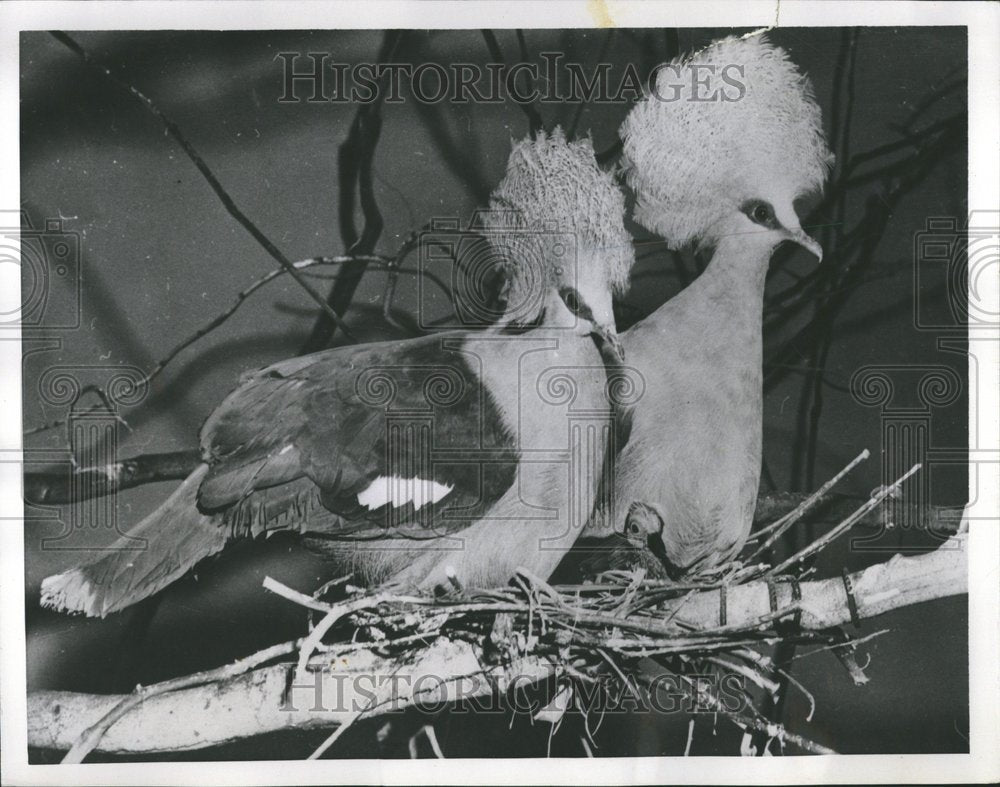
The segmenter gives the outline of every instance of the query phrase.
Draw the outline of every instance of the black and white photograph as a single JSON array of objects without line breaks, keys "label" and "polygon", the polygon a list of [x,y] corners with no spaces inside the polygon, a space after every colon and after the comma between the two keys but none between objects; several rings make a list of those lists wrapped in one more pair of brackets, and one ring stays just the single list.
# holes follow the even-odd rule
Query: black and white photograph
[{"label": "black and white photograph", "polygon": [[408,2],[5,3],[0,83],[3,112],[0,349],[3,353],[1,570],[3,784],[654,783],[992,782],[1000,778],[998,673],[1000,240],[1000,5],[914,3]]}]

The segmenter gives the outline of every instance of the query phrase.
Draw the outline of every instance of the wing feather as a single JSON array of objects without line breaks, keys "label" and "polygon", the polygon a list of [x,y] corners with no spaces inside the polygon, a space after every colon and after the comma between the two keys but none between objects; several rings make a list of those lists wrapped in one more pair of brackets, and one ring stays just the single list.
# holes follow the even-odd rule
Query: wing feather
[{"label": "wing feather", "polygon": [[[384,537],[388,533],[409,537],[434,537],[466,526],[513,483],[517,460],[513,438],[480,378],[455,343],[455,335],[437,335],[414,340],[338,348],[275,364],[246,376],[205,423],[201,436],[202,454],[210,466],[198,492],[199,507],[205,512],[224,512],[224,520],[234,533],[253,535],[289,528],[336,537]],[[451,489],[436,502],[397,501],[372,509],[359,503],[358,496],[379,476],[422,479]],[[493,465],[485,478],[474,457],[488,451]],[[447,446],[451,461],[434,460],[434,450]]]}]

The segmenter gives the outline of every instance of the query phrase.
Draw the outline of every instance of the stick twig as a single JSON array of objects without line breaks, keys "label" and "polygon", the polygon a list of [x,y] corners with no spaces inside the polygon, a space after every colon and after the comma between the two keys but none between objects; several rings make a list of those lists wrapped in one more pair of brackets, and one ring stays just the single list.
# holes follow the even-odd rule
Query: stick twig
[{"label": "stick twig", "polygon": [[846,519],[821,537],[784,561],[766,572],[765,576],[773,576],[779,574],[808,557],[818,552],[848,530],[890,495],[895,494],[904,481],[921,469],[922,465],[918,463],[892,484],[881,489],[866,503],[860,507]]},{"label": "stick twig", "polygon": [[153,101],[132,85],[118,78],[107,68],[96,63],[80,45],[63,31],[53,31],[52,35],[82,59],[84,63],[98,71],[111,81],[134,95],[164,126],[166,131],[178,143],[206,181],[231,216],[276,260],[281,264],[296,282],[320,307],[324,314],[342,328],[348,337],[352,336],[340,317],[301,275],[291,262],[236,204],[234,200],[177,125],[165,115]]},{"label": "stick twig", "polygon": [[870,452],[866,448],[842,470],[802,502],[795,509],[767,527],[762,529],[755,534],[757,538],[770,532],[770,536],[742,562],[749,563],[768,548],[817,503],[856,466],[869,458]]},{"label": "stick twig", "polygon": [[[339,200],[337,208],[341,237],[350,255],[369,255],[373,253],[384,226],[384,221],[375,197],[373,174],[374,158],[382,127],[381,110],[388,74],[380,76],[380,84],[374,101],[359,106],[347,137],[338,150],[338,186]],[[359,257],[358,261],[344,266],[324,303],[326,308],[318,317],[308,338],[300,350],[300,355],[317,351],[329,346],[336,328],[345,329],[339,315],[345,314],[368,265]],[[379,64],[392,60],[403,38],[402,30],[387,30],[378,57]],[[356,190],[365,220],[360,236],[356,233],[354,213]],[[338,316],[330,319],[330,313]]]},{"label": "stick twig", "polygon": [[[339,696],[337,708],[313,712],[314,694],[306,708],[285,707],[289,664],[260,667],[235,680],[249,665],[302,650],[303,640],[277,646],[233,665],[156,685],[133,695],[111,697],[67,692],[34,692],[28,697],[29,745],[47,748],[71,748],[89,730],[85,744],[104,751],[121,753],[162,752],[195,749],[279,729],[326,727],[342,723],[372,699],[369,690],[359,690],[339,674],[327,674],[333,661],[326,652],[314,662],[319,672],[308,673],[328,696]],[[526,655],[493,673],[484,667],[477,646],[460,637],[487,631],[496,611],[513,612],[523,621],[528,613],[528,601],[497,602],[487,593],[484,601],[440,602],[432,598],[376,595],[351,602],[357,611],[386,599],[378,614],[383,621],[415,619],[411,626],[448,617],[450,629],[464,620],[462,636],[417,631],[419,660],[414,663],[411,649],[396,656],[376,655],[391,651],[392,640],[357,644],[349,663],[355,665],[353,674],[386,673],[411,664],[414,675],[432,673],[447,683],[485,670],[491,675],[476,682],[473,691],[464,683],[458,697],[480,696],[503,686],[551,675],[562,659],[555,654],[569,647],[570,668],[582,653],[599,657],[598,648],[617,655],[616,661],[665,653],[730,653],[739,657],[746,648],[775,641],[777,635],[750,631],[769,613],[769,593],[765,582],[756,580],[727,590],[729,621],[744,620],[743,632],[710,636],[706,624],[718,610],[718,590],[696,593],[682,603],[699,632],[672,628],[662,633],[645,623],[667,611],[634,613],[626,619],[604,614],[593,616],[563,612],[543,594],[537,598],[552,623],[550,651]],[[966,592],[965,532],[943,548],[917,557],[897,557],[851,575],[858,617],[869,618],[906,605]],[[841,578],[801,582],[801,626],[804,632],[825,630],[851,620]],[[268,588],[297,603],[312,605],[316,601],[269,580]],[[830,641],[821,634],[801,639],[829,646]],[[394,697],[393,708],[412,703],[413,697]],[[566,603],[586,602],[587,596],[565,595]],[[761,723],[763,732],[771,736],[778,728]],[[420,641],[423,634],[435,640],[429,648]],[[789,598],[789,587],[780,585],[782,597]],[[381,703],[365,715],[380,713]]]},{"label": "stick twig", "polygon": [[[136,385],[148,385],[157,376],[184,350],[225,323],[244,303],[253,293],[288,272],[285,268],[278,268],[261,277],[237,294],[231,306],[184,339],[155,364],[153,368],[137,381]],[[395,257],[384,257],[380,255],[361,255],[317,256],[293,263],[295,268],[304,272],[316,267],[339,266],[360,260],[370,266],[376,265],[394,275],[403,274],[420,276],[431,281],[447,295],[450,301],[454,302],[454,295],[449,287],[441,278],[426,270],[406,269],[398,267],[396,262],[406,250],[405,242]],[[67,423],[64,417],[25,430],[23,434],[27,436],[63,426]],[[120,488],[128,488],[146,481],[138,481]],[[97,408],[92,408],[84,414],[95,412]],[[169,480],[169,478],[154,478],[149,480]]]}]

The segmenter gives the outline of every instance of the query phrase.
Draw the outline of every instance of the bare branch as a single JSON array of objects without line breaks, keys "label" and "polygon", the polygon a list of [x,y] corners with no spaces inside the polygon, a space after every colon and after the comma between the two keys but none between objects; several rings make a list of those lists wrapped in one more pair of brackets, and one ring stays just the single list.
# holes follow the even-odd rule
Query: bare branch
[{"label": "bare branch", "polygon": [[774,523],[756,533],[758,539],[764,535],[769,534],[767,538],[747,559],[748,562],[775,543],[795,522],[800,520],[805,513],[823,499],[830,490],[835,485],[860,462],[867,460],[870,454],[867,448],[861,453],[839,473],[824,484],[821,488],[811,495],[792,511]]},{"label": "bare branch", "polygon": [[[534,102],[515,101],[528,119],[529,134],[533,135],[544,127],[542,118]],[[505,64],[505,59],[496,36],[492,30],[482,28],[481,32],[492,59],[496,64]],[[517,30],[516,33],[523,63],[527,61],[528,57],[526,42],[522,30]]]},{"label": "bare branch", "polygon": [[200,453],[195,450],[155,454],[148,454],[99,467],[63,468],[59,471],[24,473],[24,499],[31,504],[44,505],[76,503],[86,499],[108,495],[126,489],[149,483],[171,480],[182,480],[189,475],[200,460]]},{"label": "bare branch", "polygon": [[243,674],[263,664],[290,653],[299,645],[298,640],[272,646],[234,663],[223,667],[169,680],[146,687],[139,686],[131,695],[126,695],[103,715],[78,735],[62,763],[80,763],[100,742],[107,731],[136,708],[151,698],[190,687],[226,681]]},{"label": "bare branch", "polygon": [[[370,717],[422,701],[434,704],[482,696],[546,678],[558,670],[557,660],[541,654],[528,654],[499,666],[484,665],[476,644],[440,637],[411,660],[385,654],[392,643],[353,650],[347,662],[331,653],[317,653],[309,660],[308,683],[295,682],[287,692],[290,663],[262,667],[237,675],[232,664],[221,680],[210,677],[215,671],[177,679],[165,690],[147,688],[138,702],[135,695],[97,695],[58,691],[31,692],[28,697],[28,745],[64,751],[127,700],[132,705],[108,725],[95,750],[121,754],[177,752],[202,748],[278,730],[327,728],[340,724],[370,704],[373,679],[393,675],[395,690],[363,713]],[[896,608],[967,592],[966,548],[968,534],[961,534],[936,551],[916,557],[899,557],[850,575],[857,612],[860,618],[871,618]],[[841,578],[800,583],[801,600],[793,604],[791,587],[781,583],[777,588],[779,610],[800,610],[800,626],[807,630],[823,630],[850,622],[851,614]],[[727,589],[728,626],[758,626],[761,619],[773,617],[767,583],[759,581]],[[711,589],[684,599],[684,623],[693,631],[718,631],[719,589]],[[600,614],[590,633],[607,643],[630,618]],[[432,615],[475,607],[476,603],[446,604],[428,599],[420,608]],[[580,617],[573,628],[582,638],[590,624]],[[283,646],[290,655],[296,648],[287,642]],[[490,602],[480,606],[490,609],[503,605]],[[729,646],[739,651],[743,646],[734,640]],[[417,681],[417,677],[429,675],[436,679]],[[780,725],[772,725],[770,732],[778,734]]]},{"label": "bare branch", "polygon": [[[108,727],[96,750],[115,753],[159,753],[194,750],[278,730],[327,728],[343,724],[371,703],[371,679],[393,674],[396,693],[385,702],[368,710],[370,716],[408,707],[419,701],[435,704],[480,696],[543,679],[554,672],[554,664],[539,656],[492,669],[481,666],[472,644],[439,639],[406,669],[399,669],[398,658],[378,656],[373,650],[353,653],[349,663],[331,671],[330,658],[319,655],[312,660],[309,683],[292,685],[287,692],[290,664],[279,664],[258,669],[246,674],[167,693],[148,694]],[[60,750],[68,749],[84,730],[92,727],[132,695],[94,695],[56,691],[32,692],[29,698],[28,740],[31,746]],[[440,680],[416,681],[422,675],[433,675]]]},{"label": "bare branch", "polygon": [[768,575],[776,575],[798,564],[802,564],[807,558],[819,552],[828,544],[845,533],[863,519],[865,515],[876,509],[883,500],[896,494],[903,482],[920,470],[921,464],[916,464],[902,476],[890,485],[883,487],[868,501],[835,527],[818,539],[770,570]]},{"label": "bare branch", "polygon": [[346,335],[351,336],[339,316],[299,273],[292,263],[242,211],[197,151],[175,123],[171,120],[146,96],[132,85],[113,75],[109,69],[96,63],[80,45],[63,31],[53,31],[52,35],[81,58],[86,65],[96,70],[111,81],[131,93],[162,123],[169,134],[181,147],[198,170],[229,213],[271,256],[281,264],[292,277],[320,307],[326,315],[343,329]]},{"label": "bare branch", "polygon": [[[901,163],[898,174],[881,194],[869,197],[864,214],[855,227],[843,235],[843,243],[836,253],[842,264],[836,274],[838,278],[838,294],[828,299],[814,317],[765,359],[765,391],[769,391],[786,375],[789,362],[802,356],[804,349],[821,339],[827,313],[839,311],[844,302],[853,294],[874,257],[864,252],[873,248],[880,238],[900,201],[929,174],[942,159],[956,150],[955,143],[960,139],[965,127],[963,122],[944,131]],[[765,334],[790,323],[805,306],[812,302],[813,294],[803,295],[766,323]],[[822,266],[810,286],[821,286],[825,276],[835,275],[830,266]],[[856,254],[859,258],[848,264],[844,264]]]},{"label": "bare branch", "polygon": [[[338,217],[341,236],[349,254],[358,258],[344,266],[324,303],[325,309],[318,317],[310,334],[299,353],[305,354],[323,349],[329,345],[337,327],[344,328],[340,315],[345,314],[367,268],[364,256],[373,254],[385,223],[375,200],[373,166],[374,158],[382,127],[382,98],[388,75],[380,77],[381,84],[374,101],[363,104],[358,108],[347,137],[338,150]],[[403,38],[403,31],[390,29],[385,35],[378,59],[381,64],[392,59]],[[359,237],[354,223],[355,189],[360,200],[364,223]],[[337,315],[335,319],[330,319],[330,313]]]},{"label": "bare branch", "polygon": [[[243,304],[256,291],[289,271],[285,267],[273,270],[255,281],[239,293],[230,307],[209,321],[180,342],[155,364],[153,368],[137,381],[136,386],[147,386],[157,376],[184,350],[225,323]],[[400,273],[414,273],[414,271],[396,269],[394,263],[400,257],[390,258],[373,255],[362,257],[351,255],[334,257],[315,257],[293,263],[293,268],[300,272],[316,266],[339,266],[361,259],[367,263],[376,263],[386,270],[390,269]],[[66,419],[57,419],[25,430],[24,436],[35,434],[66,425]],[[426,272],[417,271],[434,282],[450,295],[450,291],[440,279]],[[148,480],[154,481],[163,479],[153,477]],[[97,412],[93,408],[84,413]]]}]

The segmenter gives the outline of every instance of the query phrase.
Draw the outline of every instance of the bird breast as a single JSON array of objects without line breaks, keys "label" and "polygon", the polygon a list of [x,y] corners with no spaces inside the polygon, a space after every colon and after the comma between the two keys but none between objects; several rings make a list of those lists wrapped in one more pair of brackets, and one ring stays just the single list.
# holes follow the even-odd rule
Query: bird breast
[{"label": "bird breast", "polygon": [[623,533],[624,518],[632,502],[657,503],[664,516],[663,543],[673,564],[685,569],[703,560],[713,564],[729,558],[740,548],[749,532],[759,483],[762,441],[762,371],[761,294],[716,286],[709,274],[714,261],[701,279],[623,336],[626,356],[645,376],[646,394],[634,409],[632,435],[616,464],[615,509],[609,519]]},{"label": "bird breast", "polygon": [[[364,552],[354,551],[354,568],[378,581],[430,589],[456,582],[468,588],[506,582],[520,567],[546,578],[579,535],[593,507],[611,424],[610,408],[605,394],[606,372],[600,355],[591,338],[576,336],[572,330],[539,328],[519,336],[475,336],[464,339],[461,351],[488,390],[505,429],[511,434],[519,458],[514,480],[507,490],[478,520],[452,534],[410,545],[391,540],[367,542]],[[482,473],[494,472],[488,462],[482,464]]]}]

